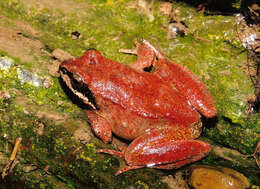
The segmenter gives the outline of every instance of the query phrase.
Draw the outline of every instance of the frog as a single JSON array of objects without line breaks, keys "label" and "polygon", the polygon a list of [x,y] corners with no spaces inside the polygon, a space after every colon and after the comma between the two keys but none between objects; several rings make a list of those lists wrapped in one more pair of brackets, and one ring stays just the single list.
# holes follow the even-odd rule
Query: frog
[{"label": "frog", "polygon": [[138,41],[134,40],[136,48],[132,50],[128,49],[121,49],[120,52],[133,54],[137,54],[137,60],[131,64],[123,64],[105,57],[98,50],[92,49],[87,50],[81,57],[66,60],[61,63],[59,68],[61,80],[70,91],[83,103],[87,106],[86,113],[88,120],[95,135],[105,143],[111,142],[113,134],[122,139],[129,141],[129,145],[123,149],[119,150],[107,149],[99,149],[98,152],[118,156],[124,158],[126,165],[115,174],[118,175],[130,170],[147,167],[161,169],[176,169],[185,165],[199,160],[205,157],[209,153],[211,148],[209,143],[198,139],[202,131],[202,117],[211,118],[216,117],[217,113],[216,104],[207,87],[199,78],[186,67],[169,59],[147,40],[143,39]]}]

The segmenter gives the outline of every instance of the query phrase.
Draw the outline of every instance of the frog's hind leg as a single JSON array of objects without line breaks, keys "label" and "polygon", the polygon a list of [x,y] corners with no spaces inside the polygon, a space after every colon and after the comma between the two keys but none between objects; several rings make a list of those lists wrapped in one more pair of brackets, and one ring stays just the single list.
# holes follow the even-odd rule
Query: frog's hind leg
[{"label": "frog's hind leg", "polygon": [[111,150],[103,149],[98,152],[106,153],[119,156],[124,158],[128,166],[123,168],[116,173],[116,175],[123,173],[129,170],[141,168],[145,167],[152,168],[167,169],[178,168],[184,165],[198,160],[202,158],[208,154],[210,150],[210,145],[204,141],[195,140],[191,129],[186,127],[174,127],[153,128],[148,130],[143,134],[138,137],[122,152]]},{"label": "frog's hind leg", "polygon": [[128,165],[133,166],[143,166],[151,168],[169,169],[174,168],[178,168],[184,165],[198,160],[202,158],[208,154],[210,150],[210,145],[203,141],[198,140],[194,140],[194,137],[190,128],[184,127],[165,127],[163,128],[157,128],[151,129],[142,135],[136,138],[128,147],[125,151],[125,159]]},{"label": "frog's hind leg", "polygon": [[136,46],[136,49],[120,49],[119,52],[131,54],[133,54],[137,55],[137,61],[130,65],[129,66],[136,70],[143,72],[145,67],[146,68],[147,68],[151,66],[156,60],[156,54],[154,50],[145,44],[143,43],[138,43],[136,39],[135,38],[134,42]]}]

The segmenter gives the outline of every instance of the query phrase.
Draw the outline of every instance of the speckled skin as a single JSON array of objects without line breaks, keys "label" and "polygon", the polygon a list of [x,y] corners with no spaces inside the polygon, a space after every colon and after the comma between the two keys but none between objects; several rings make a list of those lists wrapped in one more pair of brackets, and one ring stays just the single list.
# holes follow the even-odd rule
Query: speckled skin
[{"label": "speckled skin", "polygon": [[[60,65],[61,69],[65,69],[73,74],[77,74],[81,81],[88,86],[95,98],[98,108],[95,110],[87,110],[87,114],[95,134],[105,142],[110,142],[113,133],[125,139],[133,141],[124,152],[118,152],[111,150],[100,150],[100,152],[108,153],[124,157],[129,166],[119,171],[117,174],[133,169],[144,167],[160,168],[164,169],[175,168],[200,159],[206,155],[210,150],[209,144],[202,141],[192,140],[199,136],[201,131],[200,113],[207,117],[212,117],[216,115],[216,110],[214,101],[203,83],[192,73],[188,69],[169,60],[147,41],[143,41],[142,45],[136,42],[137,50],[138,60],[130,66],[124,65],[108,59],[102,56],[101,53],[95,50],[89,50],[80,58],[73,60],[67,60]],[[151,73],[143,71],[143,68],[150,66],[152,64],[155,69]]]}]

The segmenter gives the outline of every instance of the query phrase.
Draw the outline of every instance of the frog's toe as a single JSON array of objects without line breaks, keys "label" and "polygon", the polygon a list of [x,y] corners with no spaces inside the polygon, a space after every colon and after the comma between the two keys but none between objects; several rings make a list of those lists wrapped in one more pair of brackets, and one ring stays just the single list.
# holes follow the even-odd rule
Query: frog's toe
[{"label": "frog's toe", "polygon": [[145,166],[132,165],[134,166],[127,166],[123,168],[118,171],[117,171],[115,175],[117,176],[121,174],[130,170],[142,168]]},{"label": "frog's toe", "polygon": [[106,149],[100,149],[96,151],[99,153],[104,153],[112,155],[118,156],[123,158],[124,156],[124,152],[114,150]]}]

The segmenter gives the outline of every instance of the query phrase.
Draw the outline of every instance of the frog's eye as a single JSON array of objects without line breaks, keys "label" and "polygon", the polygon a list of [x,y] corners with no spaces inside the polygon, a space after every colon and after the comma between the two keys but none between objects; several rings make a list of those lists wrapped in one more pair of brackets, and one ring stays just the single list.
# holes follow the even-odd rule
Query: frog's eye
[{"label": "frog's eye", "polygon": [[95,55],[91,54],[90,56],[89,63],[91,65],[95,65],[97,61],[96,62],[96,58]]},{"label": "frog's eye", "polygon": [[83,81],[80,75],[75,73],[73,75],[73,80],[74,78],[77,82],[81,83]]},{"label": "frog's eye", "polygon": [[60,68],[60,72],[62,72],[62,74],[68,74],[66,69],[65,68],[60,66],[59,70]]},{"label": "frog's eye", "polygon": [[90,53],[89,58],[89,64],[92,65],[97,65],[98,63],[98,58],[96,52],[98,51],[93,51],[93,53]]},{"label": "frog's eye", "polygon": [[94,65],[95,63],[95,62],[94,58],[91,58],[89,62],[90,65]]},{"label": "frog's eye", "polygon": [[82,61],[89,65],[98,65],[100,61],[102,58],[102,56],[100,52],[94,49],[88,49],[88,51],[84,53],[84,55],[82,57]]}]

